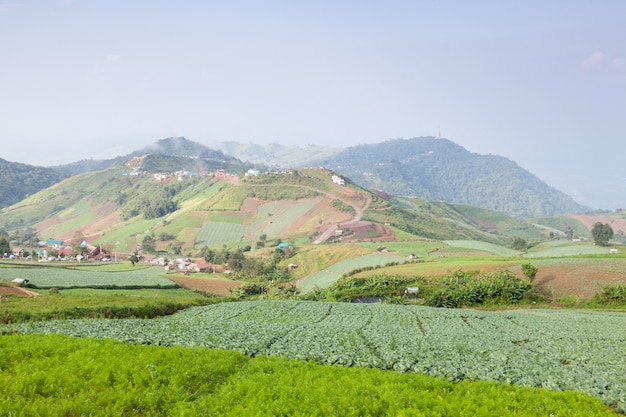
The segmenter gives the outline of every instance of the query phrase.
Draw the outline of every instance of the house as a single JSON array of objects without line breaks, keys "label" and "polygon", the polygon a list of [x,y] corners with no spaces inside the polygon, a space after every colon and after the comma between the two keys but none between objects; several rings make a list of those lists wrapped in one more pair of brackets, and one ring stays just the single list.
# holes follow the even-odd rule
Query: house
[{"label": "house", "polygon": [[57,249],[57,250],[62,248],[63,244],[63,241],[61,240],[49,239],[46,242],[46,246],[52,248]]},{"label": "house", "polygon": [[12,253],[14,257],[20,257],[20,258],[24,256],[24,249],[22,248],[17,247],[12,249]]},{"label": "house", "polygon": [[62,257],[68,258],[71,257],[73,252],[73,248],[70,246],[65,246],[60,249],[57,250],[57,256]]},{"label": "house", "polygon": [[220,273],[224,272],[224,269],[222,265],[215,264],[211,263],[198,263],[197,266],[199,271],[202,272],[215,272]]}]

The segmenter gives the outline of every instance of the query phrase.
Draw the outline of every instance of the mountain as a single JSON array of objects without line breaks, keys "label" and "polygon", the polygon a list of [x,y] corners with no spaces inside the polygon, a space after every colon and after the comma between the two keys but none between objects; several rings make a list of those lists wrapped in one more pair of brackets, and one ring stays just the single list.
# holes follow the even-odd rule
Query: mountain
[{"label": "mountain", "polygon": [[22,200],[29,195],[35,193],[56,183],[70,176],[70,172],[59,169],[41,167],[9,161],[0,158],[0,207],[9,206]]},{"label": "mountain", "polygon": [[[543,236],[542,229],[521,220],[479,209],[473,209],[420,199],[393,198],[366,190],[344,177],[345,183],[341,185],[335,172],[320,168],[300,169],[266,174],[239,176],[225,174],[221,170],[193,175],[179,171],[176,175],[152,174],[142,169],[130,176],[127,163],[102,171],[77,174],[0,211],[0,229],[15,234],[26,228],[32,228],[41,239],[55,238],[69,242],[87,240],[96,244],[105,245],[119,252],[130,252],[140,248],[147,235],[156,241],[156,248],[187,254],[196,254],[205,247],[221,248],[224,244],[259,246],[265,241],[288,241],[303,244],[328,239],[344,241],[394,240],[401,235],[403,239],[473,239],[507,246],[515,235],[528,239],[537,239]],[[155,156],[171,166],[190,158],[151,154],[131,161],[137,163]],[[484,218],[495,218],[491,223]],[[340,227],[341,234],[333,233]]]},{"label": "mountain", "polygon": [[580,213],[587,210],[565,194],[553,188],[509,159],[499,156],[472,153],[449,140],[430,137],[408,139],[397,139],[375,144],[349,147],[333,156],[317,160],[317,164],[345,174],[362,187],[381,190],[394,195],[416,197],[477,206],[494,210],[518,217],[538,217],[566,213]]},{"label": "mountain", "polygon": [[287,168],[311,166],[312,162],[324,158],[329,157],[341,151],[341,148],[330,147],[312,144],[308,144],[303,147],[299,146],[287,146],[274,143],[267,145],[260,145],[251,143],[243,144],[231,141],[224,142],[215,142],[212,146],[243,161],[248,161],[254,163],[261,163],[266,166]]},{"label": "mountain", "polygon": [[[379,190],[398,196],[423,198],[482,207],[521,217],[542,217],[565,213],[579,213],[589,210],[575,202],[572,198],[548,185],[510,160],[500,156],[474,154],[448,140],[429,137],[391,140],[377,144],[355,146],[347,148],[334,148],[315,145],[297,146],[241,144],[233,142],[221,142],[213,146],[221,149],[214,149],[182,137],[160,139],[154,144],[124,156],[102,161],[86,160],[53,168],[57,172],[79,173],[104,170],[122,165],[135,158],[140,158],[142,163],[133,169],[172,171],[179,169],[196,172],[222,169],[232,173],[244,172],[255,164],[257,168],[272,166],[295,168],[310,166],[324,166],[349,177],[355,183],[365,188]],[[42,182],[39,186],[32,185],[32,193],[51,184]]]},{"label": "mountain", "polygon": [[198,159],[205,162],[210,161],[217,163],[236,164],[241,164],[241,161],[232,156],[224,154],[221,150],[215,150],[206,146],[182,137],[171,137],[158,140],[153,144],[123,156],[105,160],[84,160],[56,167],[56,168],[73,173],[80,173],[92,171],[99,171],[114,167],[123,163],[134,157],[138,157],[146,154],[184,157],[192,159]]}]

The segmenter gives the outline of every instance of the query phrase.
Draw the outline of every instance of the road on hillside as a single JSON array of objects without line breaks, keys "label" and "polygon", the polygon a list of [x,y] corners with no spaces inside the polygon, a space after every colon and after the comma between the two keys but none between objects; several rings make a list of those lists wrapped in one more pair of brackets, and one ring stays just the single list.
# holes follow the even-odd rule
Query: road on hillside
[{"label": "road on hillside", "polygon": [[[369,194],[365,194],[366,200],[364,207],[360,207],[347,201],[341,200],[343,202],[349,205],[354,209],[355,213],[354,217],[349,221],[340,223],[345,226],[359,222],[361,220],[363,213],[369,206],[371,202],[371,197]],[[323,232],[318,238],[313,241],[313,244],[318,244],[322,243],[332,236],[338,228],[338,224],[332,223],[330,227]],[[337,198],[334,194],[332,197]],[[330,193],[326,195],[331,196]]]}]

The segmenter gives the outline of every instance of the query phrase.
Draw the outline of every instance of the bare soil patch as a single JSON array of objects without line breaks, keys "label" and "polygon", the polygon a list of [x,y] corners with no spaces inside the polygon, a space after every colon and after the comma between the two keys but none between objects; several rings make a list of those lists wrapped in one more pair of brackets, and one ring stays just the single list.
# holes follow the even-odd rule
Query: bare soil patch
[{"label": "bare soil patch", "polygon": [[243,285],[239,282],[228,280],[208,278],[198,278],[183,276],[168,276],[167,278],[185,288],[210,293],[219,296],[229,296],[230,294],[229,289],[241,287],[239,286]]},{"label": "bare soil patch", "polygon": [[599,222],[603,224],[609,224],[616,234],[620,230],[626,233],[626,219],[618,218],[606,215],[571,215],[569,216],[581,222],[587,229],[591,230],[595,223]]},{"label": "bare soil patch", "polygon": [[25,296],[35,296],[39,295],[38,293],[18,287],[12,286],[0,286],[0,296],[5,295]]},{"label": "bare soil patch", "polygon": [[626,282],[623,271],[607,269],[600,263],[577,263],[575,264],[549,265],[538,265],[539,271],[535,280],[535,284],[541,291],[546,296],[551,299],[567,296],[575,296],[583,298],[592,298],[600,289],[602,285],[614,283],[624,284]]},{"label": "bare soil patch", "polygon": [[344,231],[345,236],[341,240],[346,243],[361,241],[395,241],[396,239],[391,229],[383,225],[376,223],[361,221],[357,222],[351,222],[345,226]]},{"label": "bare soil patch", "polygon": [[498,228],[497,224],[493,222],[488,220],[475,218],[471,218],[472,221],[478,225],[483,227],[484,228],[489,232],[494,232],[498,230]]}]

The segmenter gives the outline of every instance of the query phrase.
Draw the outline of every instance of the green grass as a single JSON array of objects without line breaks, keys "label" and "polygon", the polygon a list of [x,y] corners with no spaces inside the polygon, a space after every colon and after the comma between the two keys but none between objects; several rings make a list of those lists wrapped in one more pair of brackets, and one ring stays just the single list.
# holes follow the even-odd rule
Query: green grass
[{"label": "green grass", "polygon": [[104,340],[78,339],[57,335],[6,335],[0,337],[0,414],[14,417],[29,416],[89,415],[94,416],[182,416],[205,415],[234,416],[472,416],[547,416],[594,417],[619,415],[595,399],[573,392],[555,392],[480,381],[454,383],[442,378],[365,369],[336,367],[273,357],[250,358],[237,353],[199,348],[139,346]]},{"label": "green grass", "polygon": [[70,290],[61,290],[54,294],[49,291],[39,291],[40,295],[36,297],[26,297],[8,296],[0,305],[0,323],[88,317],[153,317],[171,313],[185,307],[208,304],[217,301],[189,290],[183,289],[174,289],[160,290],[156,289],[122,290],[72,289]]},{"label": "green grass", "polygon": [[[477,251],[491,253],[495,255],[504,256],[516,256],[520,254],[520,251],[514,250],[503,246],[490,243],[472,240],[448,240],[443,242],[453,248],[471,249]],[[444,251],[448,251],[448,248],[444,248]]]},{"label": "green grass", "polygon": [[389,252],[398,253],[402,256],[407,256],[414,254],[420,258],[427,258],[430,251],[445,247],[443,243],[439,242],[420,240],[410,240],[406,241],[380,242],[366,242],[358,243],[358,245],[368,248],[373,251],[375,251],[381,246],[386,247]]}]

